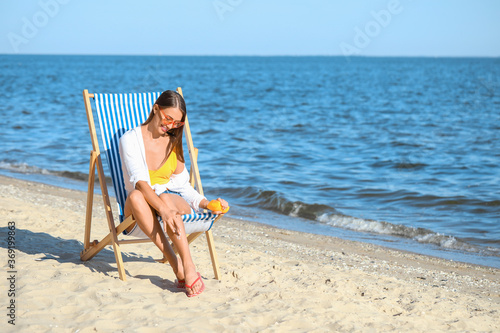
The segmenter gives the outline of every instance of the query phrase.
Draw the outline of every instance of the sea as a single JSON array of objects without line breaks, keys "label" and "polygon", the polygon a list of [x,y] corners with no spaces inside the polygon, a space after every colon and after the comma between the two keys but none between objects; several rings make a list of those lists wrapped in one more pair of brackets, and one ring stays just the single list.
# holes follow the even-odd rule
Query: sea
[{"label": "sea", "polygon": [[463,262],[500,268],[500,58],[351,57],[167,56],[73,56],[51,55],[0,55],[0,174],[79,190],[86,191],[91,144],[82,91],[112,93],[161,91],[183,87],[194,143],[199,149],[199,169],[207,198],[223,197],[231,204],[230,217],[288,229],[338,237]]}]

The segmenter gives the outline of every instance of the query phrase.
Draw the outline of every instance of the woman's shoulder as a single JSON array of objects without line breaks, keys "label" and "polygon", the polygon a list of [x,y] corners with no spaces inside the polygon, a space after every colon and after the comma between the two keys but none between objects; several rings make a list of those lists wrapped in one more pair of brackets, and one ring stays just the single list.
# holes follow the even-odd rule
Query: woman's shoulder
[{"label": "woman's shoulder", "polygon": [[123,137],[127,136],[131,136],[139,134],[141,134],[141,125],[138,126],[133,128],[126,131],[122,136]]},{"label": "woman's shoulder", "polygon": [[140,134],[141,134],[141,126],[137,126],[137,127],[131,129],[125,132],[120,138],[120,142],[124,142],[137,141],[137,135]]}]

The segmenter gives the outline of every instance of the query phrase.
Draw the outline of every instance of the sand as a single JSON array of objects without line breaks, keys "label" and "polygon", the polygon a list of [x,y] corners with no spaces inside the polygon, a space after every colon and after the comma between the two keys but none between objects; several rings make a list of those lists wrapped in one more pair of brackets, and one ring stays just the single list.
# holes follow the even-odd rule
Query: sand
[{"label": "sand", "polygon": [[[0,258],[3,268],[1,302],[1,331],[38,332],[362,332],[427,332],[445,331],[500,332],[500,270],[388,249],[383,247],[334,238],[283,230],[232,218],[229,213],[213,229],[222,275],[221,281],[215,281],[204,235],[191,245],[194,261],[206,284],[206,291],[198,297],[190,298],[174,286],[175,277],[168,265],[155,262],[162,254],[151,244],[122,245],[127,281],[119,280],[112,250],[109,246],[88,262],[81,262],[79,254],[82,249],[85,214],[86,193],[4,177],[0,177]],[[93,219],[92,240],[106,235],[107,228],[100,196],[96,196]],[[9,281],[7,238],[9,222],[15,226],[15,267],[14,280]],[[15,300],[15,326],[9,324],[9,304]],[[10,288],[16,295],[8,296]]]}]

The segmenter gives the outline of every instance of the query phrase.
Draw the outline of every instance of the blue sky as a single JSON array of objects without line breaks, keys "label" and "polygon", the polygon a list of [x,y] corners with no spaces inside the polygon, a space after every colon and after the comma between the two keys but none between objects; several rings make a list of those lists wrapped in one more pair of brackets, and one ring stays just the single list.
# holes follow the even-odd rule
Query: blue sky
[{"label": "blue sky", "polygon": [[377,1],[356,0],[350,1],[322,0],[202,0],[182,1],[162,0],[129,1],[25,0],[1,0],[0,5],[0,54],[106,54],[129,55],[355,55],[378,56],[500,56],[500,0],[393,0]]}]

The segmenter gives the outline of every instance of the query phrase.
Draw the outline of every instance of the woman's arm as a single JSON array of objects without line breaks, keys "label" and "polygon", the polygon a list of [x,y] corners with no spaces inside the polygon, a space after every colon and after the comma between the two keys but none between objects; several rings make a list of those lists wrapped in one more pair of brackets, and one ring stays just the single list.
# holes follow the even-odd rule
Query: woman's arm
[{"label": "woman's arm", "polygon": [[143,155],[140,143],[137,138],[136,130],[133,129],[126,132],[119,140],[119,152],[122,163],[122,168],[126,190],[129,192],[136,188],[137,181],[141,181],[149,182],[149,174],[145,162],[142,157]]},{"label": "woman's arm", "polygon": [[[186,168],[184,163],[178,161],[176,169],[173,174],[171,178],[171,182],[167,185],[170,190],[180,193],[181,195],[188,203],[192,208],[198,210],[203,209],[207,209],[209,202],[205,197],[200,194],[193,188],[189,182],[189,175]],[[219,198],[217,200],[221,202],[223,210],[229,206],[226,201]],[[218,214],[223,213],[220,211],[215,211],[212,213]]]},{"label": "woman's arm", "polygon": [[200,194],[193,188],[189,182],[189,175],[186,168],[184,163],[178,161],[176,169],[173,174],[170,181],[167,185],[168,189],[172,191],[177,192],[184,198],[191,207],[197,211],[201,209],[206,209],[208,204],[208,200],[204,196]]},{"label": "woman's arm", "polygon": [[169,209],[167,206],[153,190],[147,182],[143,181],[138,181],[136,184],[136,189],[140,191],[144,196],[149,205],[158,212],[165,224],[170,227],[174,234],[180,237],[180,226],[177,226],[177,223],[183,223],[181,219],[177,218],[177,215],[175,211]]}]

